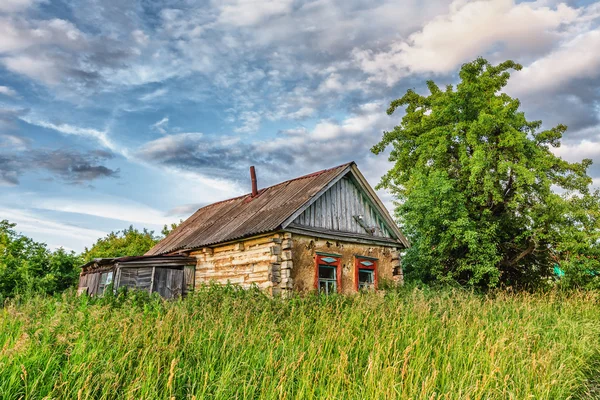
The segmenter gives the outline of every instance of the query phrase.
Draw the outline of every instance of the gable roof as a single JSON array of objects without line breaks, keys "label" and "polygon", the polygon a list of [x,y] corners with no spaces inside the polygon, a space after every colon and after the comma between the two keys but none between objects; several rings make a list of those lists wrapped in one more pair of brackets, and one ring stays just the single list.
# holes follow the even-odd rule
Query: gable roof
[{"label": "gable roof", "polygon": [[352,162],[290,180],[259,190],[258,195],[254,198],[249,194],[215,203],[201,208],[174,230],[164,239],[147,252],[146,255],[154,255],[199,248],[285,228],[317,198],[346,174],[352,172],[363,187],[366,183],[365,192],[377,207],[401,244],[408,245],[406,240],[375,193],[358,170],[355,163]]}]

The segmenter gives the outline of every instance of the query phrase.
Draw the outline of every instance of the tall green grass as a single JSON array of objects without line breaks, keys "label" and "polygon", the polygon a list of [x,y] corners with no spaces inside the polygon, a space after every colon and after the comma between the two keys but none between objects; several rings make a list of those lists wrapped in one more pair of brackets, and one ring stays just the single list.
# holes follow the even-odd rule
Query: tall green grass
[{"label": "tall green grass", "polygon": [[93,300],[68,294],[55,298],[36,297],[7,303],[0,313],[0,399],[143,399],[318,398],[337,399],[551,399],[588,398],[598,394],[596,376],[600,375],[600,293],[587,292],[536,294],[493,293],[484,297],[459,291],[432,291],[412,290],[350,297],[271,299],[256,291],[241,291],[231,287],[204,287],[183,301],[142,300],[139,295]]}]

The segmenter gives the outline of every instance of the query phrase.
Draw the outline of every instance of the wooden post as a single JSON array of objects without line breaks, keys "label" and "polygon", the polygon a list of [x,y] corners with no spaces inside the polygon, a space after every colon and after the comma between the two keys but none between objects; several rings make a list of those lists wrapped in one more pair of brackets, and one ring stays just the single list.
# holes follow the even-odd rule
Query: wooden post
[{"label": "wooden post", "polygon": [[153,291],[153,287],[155,275],[155,266],[152,267],[152,272],[150,286],[149,291],[150,295]]},{"label": "wooden post", "polygon": [[117,265],[115,269],[115,276],[113,282],[114,282],[113,287],[114,292],[116,293],[118,289],[120,281],[121,273],[121,268]]},{"label": "wooden post", "polygon": [[185,278],[185,266],[183,266],[182,271],[182,281],[181,292],[180,294],[183,299],[183,297],[184,289],[186,285]]}]

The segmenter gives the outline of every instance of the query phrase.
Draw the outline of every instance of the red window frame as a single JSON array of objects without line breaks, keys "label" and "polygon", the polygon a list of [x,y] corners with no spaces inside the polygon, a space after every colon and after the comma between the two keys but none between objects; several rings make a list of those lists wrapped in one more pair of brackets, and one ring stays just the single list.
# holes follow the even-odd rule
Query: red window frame
[{"label": "red window frame", "polygon": [[[341,293],[342,289],[342,272],[341,255],[330,254],[318,253],[315,256],[314,284],[314,288],[318,293],[319,287],[319,265],[323,265],[336,267],[336,288],[338,293]],[[324,261],[325,258],[335,258],[335,261],[331,262]]]},{"label": "red window frame", "polygon": [[[377,271],[378,263],[378,259],[362,256],[355,256],[354,286],[356,291],[359,292],[359,269],[368,269],[373,271],[374,279],[374,287],[376,291],[378,288],[378,275]],[[368,261],[374,264],[370,266],[366,266],[359,263],[362,261]]]}]

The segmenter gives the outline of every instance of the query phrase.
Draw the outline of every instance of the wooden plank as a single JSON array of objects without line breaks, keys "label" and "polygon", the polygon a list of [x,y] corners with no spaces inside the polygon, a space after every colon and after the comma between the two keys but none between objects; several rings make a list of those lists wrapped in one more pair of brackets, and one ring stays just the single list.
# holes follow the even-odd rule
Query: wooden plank
[{"label": "wooden plank", "polygon": [[185,270],[183,270],[181,276],[181,296],[183,297],[186,289],[185,280]]},{"label": "wooden plank", "polygon": [[120,281],[121,272],[121,268],[117,266],[115,270],[114,284],[113,286],[115,293],[117,289],[118,289]]},{"label": "wooden plank", "polygon": [[149,288],[149,293],[152,293],[153,291],[154,281],[155,277],[156,267],[152,267],[152,273]]},{"label": "wooden plank", "polygon": [[183,293],[183,271],[181,270],[171,270],[172,272],[172,297],[181,297]]},{"label": "wooden plank", "polygon": [[80,275],[79,280],[78,288],[79,287],[87,287],[87,275]]},{"label": "wooden plank", "polygon": [[349,220],[353,217],[350,213],[350,209],[348,206],[348,202],[350,197],[348,193],[348,179],[342,179],[342,196],[344,200],[342,206],[342,213],[343,217],[344,225],[343,231],[352,232],[352,222]]},{"label": "wooden plank", "polygon": [[336,240],[367,244],[378,244],[391,247],[403,247],[402,243],[396,239],[371,236],[364,234],[351,233],[347,232],[333,231],[321,228],[313,227],[306,227],[299,225],[289,225],[286,229],[287,231],[308,236],[313,236]]},{"label": "wooden plank", "polygon": [[98,290],[99,280],[101,272],[97,273],[95,273],[89,274],[88,278],[88,282],[89,294],[92,295],[96,295]]},{"label": "wooden plank", "polygon": [[349,166],[340,171],[336,177],[334,178],[326,185],[320,190],[307,202],[295,212],[285,221],[282,223],[281,227],[285,229],[285,227],[291,223],[317,200],[321,197],[320,196],[328,190],[347,174],[351,169],[351,164]]},{"label": "wooden plank", "polygon": [[327,217],[326,208],[324,203],[326,202],[324,197],[322,196],[320,199],[320,211],[321,215],[319,227],[327,228]]},{"label": "wooden plank", "polygon": [[333,193],[334,200],[332,204],[332,208],[333,224],[332,228],[335,230],[339,230],[340,226],[339,220],[340,216],[339,213],[341,198],[341,185],[339,181],[334,187],[335,189]]},{"label": "wooden plank", "polygon": [[184,272],[186,280],[186,290],[187,292],[191,291],[195,289],[195,266],[189,267],[189,266],[184,269]]}]

